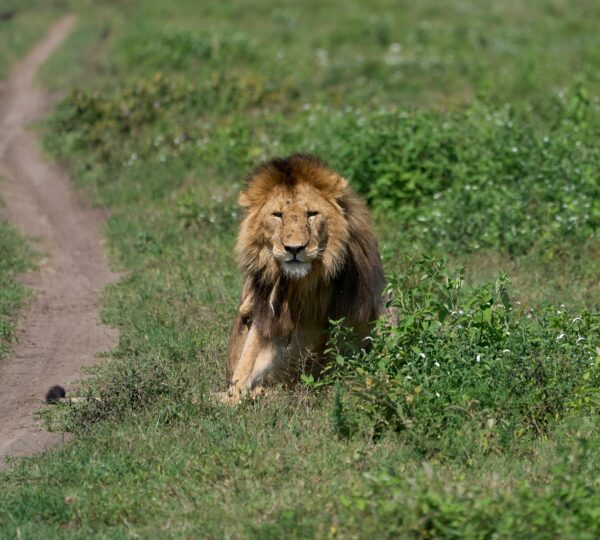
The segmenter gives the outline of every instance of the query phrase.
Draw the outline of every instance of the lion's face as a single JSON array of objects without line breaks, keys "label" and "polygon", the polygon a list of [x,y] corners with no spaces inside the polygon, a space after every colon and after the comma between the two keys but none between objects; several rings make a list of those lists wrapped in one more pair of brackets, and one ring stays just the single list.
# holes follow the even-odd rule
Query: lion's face
[{"label": "lion's face", "polygon": [[272,166],[259,170],[251,179],[248,189],[240,194],[240,204],[248,212],[241,225],[236,248],[241,265],[251,274],[258,275],[263,282],[273,283],[282,273],[287,279],[300,280],[310,275],[314,277],[321,276],[330,280],[344,265],[349,234],[347,218],[339,200],[348,193],[347,181],[321,164],[310,162],[297,158],[290,170],[283,173]]},{"label": "lion's face", "polygon": [[340,209],[322,196],[318,190],[307,184],[302,184],[292,189],[281,187],[276,188],[272,196],[260,211],[260,218],[263,224],[265,237],[273,257],[279,264],[282,272],[289,278],[299,279],[307,276],[313,265],[319,262],[327,246],[328,236],[328,222],[332,219],[340,219]]}]

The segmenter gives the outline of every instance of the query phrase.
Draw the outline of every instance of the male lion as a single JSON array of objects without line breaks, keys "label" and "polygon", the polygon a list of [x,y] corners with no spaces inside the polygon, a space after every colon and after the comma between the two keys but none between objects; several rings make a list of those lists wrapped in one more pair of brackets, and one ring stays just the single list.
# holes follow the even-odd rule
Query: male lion
[{"label": "male lion", "polygon": [[246,213],[241,225],[236,245],[237,260],[247,274],[241,297],[241,303],[231,331],[228,355],[227,375],[229,387],[226,400],[236,402],[247,392],[258,393],[264,384],[292,381],[304,368],[316,374],[323,366],[329,319],[342,319],[362,339],[368,335],[371,324],[383,311],[382,293],[385,281],[377,244],[366,205],[353,191],[347,181],[315,156],[296,154],[286,158],[276,158],[257,168],[249,177],[247,189],[240,194],[239,203]]}]

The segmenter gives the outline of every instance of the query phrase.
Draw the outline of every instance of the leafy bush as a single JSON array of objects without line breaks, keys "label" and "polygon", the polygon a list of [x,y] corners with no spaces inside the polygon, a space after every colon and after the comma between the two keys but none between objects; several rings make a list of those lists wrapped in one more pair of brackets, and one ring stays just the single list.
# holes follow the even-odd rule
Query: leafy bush
[{"label": "leafy bush", "polygon": [[[393,218],[409,244],[417,240],[425,250],[440,246],[453,251],[471,251],[483,248],[497,248],[515,255],[526,254],[536,245],[546,249],[561,241],[582,243],[597,235],[600,224],[600,152],[595,142],[597,112],[589,108],[581,99],[561,106],[557,112],[558,122],[550,128],[541,129],[506,108],[498,111],[477,105],[465,111],[452,114],[383,112],[367,115],[358,112],[340,117],[324,139],[315,146],[351,179],[385,221]],[[578,121],[581,108],[586,109],[589,123]]]},{"label": "leafy bush", "polygon": [[547,434],[558,420],[570,414],[600,412],[596,385],[600,372],[600,316],[584,312],[577,315],[564,309],[549,308],[533,311],[512,305],[507,292],[508,279],[502,273],[495,282],[471,289],[464,286],[462,271],[450,272],[439,260],[424,257],[409,261],[405,270],[393,279],[389,287],[391,307],[397,311],[399,323],[392,325],[380,320],[368,350],[339,354],[346,332],[340,324],[334,325],[334,339],[329,349],[338,368],[331,377],[343,382],[341,404],[336,401],[335,422],[341,435],[348,436],[348,425],[353,423],[355,432],[367,417],[369,428],[375,436],[383,430],[395,430],[423,454],[438,453],[450,457],[468,458],[471,453],[501,451],[522,438]]}]

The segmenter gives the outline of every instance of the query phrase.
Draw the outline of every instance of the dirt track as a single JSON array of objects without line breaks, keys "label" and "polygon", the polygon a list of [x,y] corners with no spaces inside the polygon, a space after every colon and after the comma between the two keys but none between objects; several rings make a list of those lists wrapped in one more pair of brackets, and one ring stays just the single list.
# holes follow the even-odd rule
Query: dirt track
[{"label": "dirt track", "polygon": [[35,241],[34,246],[45,256],[38,270],[27,274],[22,281],[36,293],[19,321],[17,343],[8,359],[0,363],[0,468],[6,457],[33,454],[62,441],[63,435],[49,433],[37,427],[32,413],[41,406],[48,387],[59,383],[69,391],[73,381],[80,377],[80,368],[94,362],[96,353],[109,349],[116,338],[116,332],[100,324],[98,317],[98,297],[101,290],[114,279],[103,255],[100,240],[100,231],[104,218],[101,212],[90,207],[72,187],[68,178],[40,152],[37,137],[27,127],[46,114],[50,99],[35,83],[35,75],[39,67],[68,35],[75,21],[75,17],[66,17],[53,24],[46,35],[23,60],[14,67],[0,91],[0,194],[6,205],[1,214]]}]

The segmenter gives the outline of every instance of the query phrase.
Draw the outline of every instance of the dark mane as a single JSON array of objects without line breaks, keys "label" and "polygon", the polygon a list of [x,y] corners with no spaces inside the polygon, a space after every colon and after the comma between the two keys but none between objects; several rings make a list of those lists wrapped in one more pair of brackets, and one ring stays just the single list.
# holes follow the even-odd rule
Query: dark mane
[{"label": "dark mane", "polygon": [[328,164],[320,158],[314,155],[306,153],[296,153],[286,157],[275,157],[257,166],[246,179],[246,185],[249,185],[252,181],[258,177],[262,177],[269,178],[273,184],[281,184],[287,187],[293,187],[301,181],[309,179],[312,171],[324,170],[330,170]]}]

